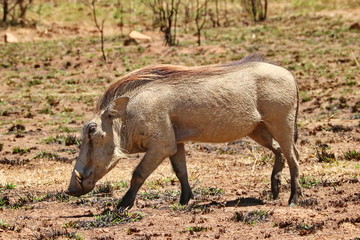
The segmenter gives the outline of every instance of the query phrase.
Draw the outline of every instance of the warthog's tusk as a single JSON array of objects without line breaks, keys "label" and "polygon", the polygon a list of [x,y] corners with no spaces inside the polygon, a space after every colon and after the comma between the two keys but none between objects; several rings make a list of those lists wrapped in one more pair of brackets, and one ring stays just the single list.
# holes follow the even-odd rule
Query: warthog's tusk
[{"label": "warthog's tusk", "polygon": [[75,169],[74,171],[76,176],[77,177],[81,179],[82,179],[82,177],[80,173]]},{"label": "warthog's tusk", "polygon": [[74,170],[75,176],[77,181],[80,183],[82,182],[82,178],[83,178],[81,174],[76,170]]}]

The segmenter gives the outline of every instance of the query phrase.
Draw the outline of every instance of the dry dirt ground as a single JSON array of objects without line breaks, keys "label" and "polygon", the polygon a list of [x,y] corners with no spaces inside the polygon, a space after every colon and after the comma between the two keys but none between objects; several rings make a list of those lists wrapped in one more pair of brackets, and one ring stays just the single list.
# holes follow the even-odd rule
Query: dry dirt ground
[{"label": "dry dirt ground", "polygon": [[[147,32],[155,41],[123,47],[125,37],[107,36],[105,44],[109,61],[104,64],[100,59],[98,38],[80,36],[58,40],[41,39],[37,41],[0,45],[0,239],[194,239],[360,239],[360,115],[359,111],[360,59],[360,30],[352,25],[360,22],[359,8],[340,11],[272,16],[265,23],[245,23],[239,27],[231,27],[206,30],[204,46],[196,47],[194,35],[181,34],[179,47],[164,47],[160,35],[155,32]],[[191,65],[222,63],[238,59],[253,51],[262,51],[269,60],[287,68],[296,76],[300,89],[299,137],[298,146],[300,151],[301,183],[304,189],[304,198],[294,208],[286,205],[290,193],[288,167],[283,170],[282,191],[279,200],[272,200],[270,193],[270,177],[273,161],[271,153],[246,138],[229,144],[208,144],[190,143],[186,146],[188,170],[195,197],[188,206],[179,206],[179,184],[167,160],[152,174],[138,194],[134,208],[124,214],[111,211],[126,190],[133,170],[142,155],[134,155],[119,162],[117,167],[101,180],[94,191],[80,198],[70,197],[64,194],[79,148],[80,130],[84,121],[90,118],[97,99],[110,83],[127,72],[149,64],[168,63]],[[73,29],[63,29],[70,35],[78,33]],[[351,17],[341,17],[344,12],[352,13]],[[35,29],[31,34],[40,34]]]}]

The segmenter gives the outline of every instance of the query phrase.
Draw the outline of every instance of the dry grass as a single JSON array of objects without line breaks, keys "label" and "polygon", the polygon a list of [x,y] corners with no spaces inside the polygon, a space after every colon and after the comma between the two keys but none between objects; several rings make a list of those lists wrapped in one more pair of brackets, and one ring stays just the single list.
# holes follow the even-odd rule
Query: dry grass
[{"label": "dry grass", "polygon": [[[52,9],[44,2],[43,23],[38,29],[27,29],[31,39],[41,38],[41,41],[2,45],[0,49],[0,85],[2,92],[0,99],[0,232],[3,239],[47,239],[51,238],[94,239],[135,239],[233,238],[242,239],[271,238],[288,239],[305,237],[327,239],[355,239],[359,237],[359,156],[358,145],[360,140],[358,102],[360,75],[360,53],[355,44],[358,40],[359,31],[348,29],[359,17],[357,1],[326,1],[299,1],[270,3],[280,7],[270,11],[270,17],[266,22],[256,24],[240,21],[226,28],[206,28],[204,46],[197,48],[195,37],[190,33],[180,33],[180,46],[173,48],[163,47],[160,33],[147,31],[155,39],[152,43],[123,47],[124,38],[110,33],[116,29],[114,19],[108,19],[106,45],[109,63],[102,63],[98,39],[88,32],[93,28],[88,19],[83,18],[84,28],[72,28],[87,10],[69,11],[80,7],[73,5],[66,10],[62,4],[51,17],[45,14]],[[280,200],[272,200],[269,194],[272,159],[268,152],[247,139],[230,144],[188,144],[186,148],[189,174],[195,197],[187,207],[179,206],[179,182],[175,177],[167,160],[152,174],[140,191],[134,209],[125,215],[115,213],[101,214],[105,210],[114,206],[127,189],[131,174],[141,155],[120,161],[117,167],[100,181],[95,191],[79,199],[65,196],[62,190],[66,189],[74,161],[77,155],[82,123],[91,117],[97,99],[110,83],[125,73],[148,64],[163,63],[190,65],[221,63],[236,60],[253,51],[262,51],[268,58],[291,70],[299,83],[301,98],[299,121],[300,136],[298,145],[301,157],[301,181],[306,196],[297,207],[290,208],[285,205],[290,194],[288,167],[284,169]],[[137,20],[139,29],[147,26],[141,23],[147,15],[145,11]],[[84,225],[94,222],[99,228],[89,228]],[[53,28],[49,28],[52,17],[56,23]],[[25,30],[17,28],[20,37]],[[35,7],[29,17],[34,17]],[[41,33],[46,27],[47,34]],[[235,215],[238,221],[231,220]]]}]

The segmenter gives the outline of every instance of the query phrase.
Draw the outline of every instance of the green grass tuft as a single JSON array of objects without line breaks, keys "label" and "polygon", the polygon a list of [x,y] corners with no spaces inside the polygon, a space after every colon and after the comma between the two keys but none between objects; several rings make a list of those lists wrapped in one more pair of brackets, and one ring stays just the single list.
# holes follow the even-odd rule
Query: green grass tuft
[{"label": "green grass tuft", "polygon": [[206,188],[198,187],[193,190],[194,194],[197,194],[203,196],[218,196],[223,194],[223,189],[222,189],[215,187]]},{"label": "green grass tuft", "polygon": [[322,147],[320,152],[317,148],[316,151],[316,155],[319,162],[330,163],[336,162],[335,154],[334,153],[329,151],[327,148],[323,147]]},{"label": "green grass tuft", "polygon": [[[3,188],[6,189],[10,189],[8,190],[12,189],[15,189],[16,188],[16,184],[12,183],[8,183],[6,184],[5,184]],[[1,190],[1,186],[0,188]]]},{"label": "green grass tuft", "polygon": [[176,211],[184,211],[188,209],[188,206],[184,205],[182,205],[179,203],[175,203],[171,205],[170,208],[171,210]]},{"label": "green grass tuft", "polygon": [[268,210],[255,210],[253,211],[248,212],[244,211],[236,212],[235,213],[232,219],[233,220],[237,222],[242,222],[250,225],[254,225],[259,222],[263,222],[268,221],[269,216],[273,214],[274,213]]},{"label": "green grass tuft", "polygon": [[322,181],[320,180],[318,180],[313,177],[307,177],[303,176],[299,178],[299,181],[302,187],[305,188],[311,188],[318,185],[322,184]]},{"label": "green grass tuft", "polygon": [[14,154],[18,154],[23,155],[30,152],[30,150],[31,149],[27,148],[14,147],[12,153]]},{"label": "green grass tuft", "polygon": [[37,155],[32,158],[37,159],[45,159],[53,161],[63,162],[67,163],[71,163],[73,161],[70,159],[65,157],[61,157],[57,154],[56,153],[52,153],[45,151],[43,151],[37,154]]},{"label": "green grass tuft", "polygon": [[353,160],[356,161],[360,161],[360,152],[359,152],[355,150],[349,150],[345,152],[344,155],[344,159],[349,161]]},{"label": "green grass tuft", "polygon": [[73,135],[63,136],[65,135],[56,135],[55,137],[53,136],[48,137],[43,139],[43,142],[47,144],[59,144],[67,146],[75,145],[79,146],[81,143],[81,139],[80,139]]},{"label": "green grass tuft", "polygon": [[0,219],[0,229],[7,230],[9,228],[9,224],[4,221],[5,220]]},{"label": "green grass tuft", "polygon": [[189,227],[185,228],[187,232],[188,231],[191,233],[189,234],[194,234],[196,232],[205,232],[209,230],[209,228],[201,226],[196,226],[192,227]]}]

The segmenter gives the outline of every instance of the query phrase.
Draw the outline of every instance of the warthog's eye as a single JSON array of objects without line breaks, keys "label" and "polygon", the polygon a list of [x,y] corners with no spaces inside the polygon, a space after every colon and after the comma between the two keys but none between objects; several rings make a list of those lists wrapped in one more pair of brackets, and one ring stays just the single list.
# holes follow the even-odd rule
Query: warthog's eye
[{"label": "warthog's eye", "polygon": [[108,110],[107,113],[107,115],[106,115],[108,119],[113,120],[116,118],[115,114],[116,116],[116,112],[111,110]]},{"label": "warthog's eye", "polygon": [[91,124],[89,127],[88,134],[89,132],[89,139],[91,136],[92,135],[96,132],[97,125],[95,124]]},{"label": "warthog's eye", "polygon": [[114,116],[110,113],[109,113],[106,115],[108,119],[113,120],[114,118]]}]

